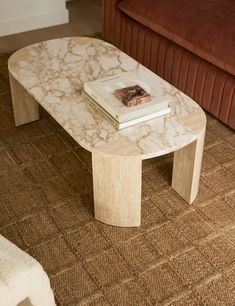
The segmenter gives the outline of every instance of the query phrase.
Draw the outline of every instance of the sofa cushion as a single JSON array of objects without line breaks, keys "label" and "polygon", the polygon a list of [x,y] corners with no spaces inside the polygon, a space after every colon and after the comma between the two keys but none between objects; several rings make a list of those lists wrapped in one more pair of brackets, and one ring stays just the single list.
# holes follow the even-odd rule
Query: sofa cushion
[{"label": "sofa cushion", "polygon": [[120,9],[132,18],[145,26],[167,38],[190,51],[235,76],[235,0],[157,0],[122,0],[119,5]]}]

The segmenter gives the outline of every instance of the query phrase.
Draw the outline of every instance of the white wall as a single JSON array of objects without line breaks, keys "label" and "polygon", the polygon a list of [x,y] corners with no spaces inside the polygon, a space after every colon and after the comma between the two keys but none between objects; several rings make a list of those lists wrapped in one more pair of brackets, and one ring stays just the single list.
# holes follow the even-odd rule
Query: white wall
[{"label": "white wall", "polygon": [[0,0],[0,36],[8,35],[14,33],[26,31],[58,24],[67,23],[68,21],[68,12],[65,6],[66,0]]}]

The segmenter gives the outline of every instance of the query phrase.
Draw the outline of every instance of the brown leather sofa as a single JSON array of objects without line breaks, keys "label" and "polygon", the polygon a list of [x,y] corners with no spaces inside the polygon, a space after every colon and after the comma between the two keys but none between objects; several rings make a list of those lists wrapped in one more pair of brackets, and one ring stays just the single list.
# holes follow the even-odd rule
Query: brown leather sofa
[{"label": "brown leather sofa", "polygon": [[235,0],[229,0],[123,0],[103,0],[103,35],[105,39],[133,57],[195,100],[206,110],[229,126],[235,129]]}]

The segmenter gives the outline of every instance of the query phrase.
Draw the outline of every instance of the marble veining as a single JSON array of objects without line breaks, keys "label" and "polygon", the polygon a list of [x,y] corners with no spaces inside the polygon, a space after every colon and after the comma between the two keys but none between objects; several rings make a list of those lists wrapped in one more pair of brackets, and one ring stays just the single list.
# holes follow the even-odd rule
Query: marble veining
[{"label": "marble veining", "polygon": [[169,115],[155,119],[118,131],[100,114],[85,102],[81,96],[81,90],[84,82],[128,71],[140,70],[150,78],[153,73],[115,47],[101,40],[81,37],[72,37],[52,40],[31,45],[16,52],[9,58],[9,70],[11,74],[36,100],[81,146],[90,151],[97,150],[102,150],[111,154],[124,155],[129,153],[129,145],[135,149],[133,154],[140,155],[144,159],[162,155],[176,150],[194,141],[205,130],[206,120],[205,114],[198,104],[171,85],[159,77],[155,88],[169,98],[172,111]]}]

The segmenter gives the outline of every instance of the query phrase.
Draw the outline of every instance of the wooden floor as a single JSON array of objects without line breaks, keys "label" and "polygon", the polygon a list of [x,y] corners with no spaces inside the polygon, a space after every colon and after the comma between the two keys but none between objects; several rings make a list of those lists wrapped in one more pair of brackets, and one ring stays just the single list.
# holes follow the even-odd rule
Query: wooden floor
[{"label": "wooden floor", "polygon": [[30,44],[45,40],[50,39],[61,37],[70,36],[91,35],[97,32],[101,32],[101,0],[74,0],[67,3],[67,7],[69,11],[69,18],[70,20],[68,24],[60,25],[37,30],[30,31],[2,37],[0,37],[0,53],[10,52],[26,46]]}]

